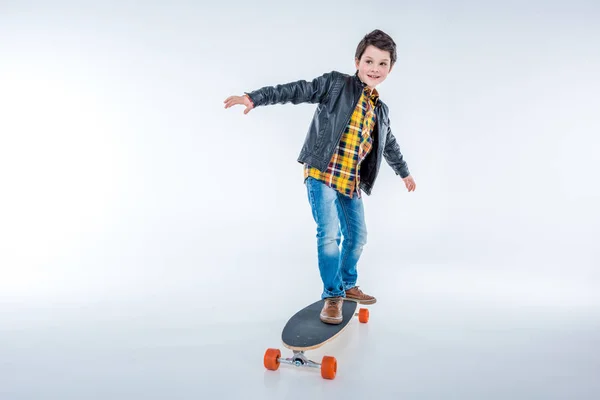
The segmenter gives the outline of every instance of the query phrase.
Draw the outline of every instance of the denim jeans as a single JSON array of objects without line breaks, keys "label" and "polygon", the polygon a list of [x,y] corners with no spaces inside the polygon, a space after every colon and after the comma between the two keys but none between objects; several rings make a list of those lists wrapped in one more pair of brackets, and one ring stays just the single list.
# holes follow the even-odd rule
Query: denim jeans
[{"label": "denim jeans", "polygon": [[[313,217],[316,223],[316,229],[318,265],[323,286],[322,298],[333,297],[345,297],[345,290],[355,287],[357,280],[357,265],[367,238],[367,233],[362,199],[355,196],[351,199],[345,196],[318,180],[309,176],[305,182]],[[345,238],[341,243],[341,234]]]}]

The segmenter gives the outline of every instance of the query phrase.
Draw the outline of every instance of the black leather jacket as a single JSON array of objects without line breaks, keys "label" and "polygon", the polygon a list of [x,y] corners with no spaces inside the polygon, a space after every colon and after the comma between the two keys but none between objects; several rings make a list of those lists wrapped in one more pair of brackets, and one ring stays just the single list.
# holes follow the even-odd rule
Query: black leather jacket
[{"label": "black leather jacket", "polygon": [[[297,160],[300,163],[306,163],[322,171],[326,169],[356,106],[365,85],[356,74],[351,75],[334,71],[324,74],[309,82],[304,80],[264,87],[250,92],[245,92],[253,102],[255,107],[278,104],[318,103],[314,116],[310,124],[304,143]],[[410,174],[406,163],[390,127],[388,106],[379,99],[375,108],[376,122],[373,132],[373,148],[360,166],[360,188],[370,196],[378,174],[383,157],[396,174],[404,178]]]}]

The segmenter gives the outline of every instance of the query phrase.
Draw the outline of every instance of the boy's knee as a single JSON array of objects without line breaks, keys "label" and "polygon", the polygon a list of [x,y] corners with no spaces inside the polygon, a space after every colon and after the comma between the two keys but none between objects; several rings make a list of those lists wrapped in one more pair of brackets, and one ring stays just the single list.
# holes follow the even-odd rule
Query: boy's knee
[{"label": "boy's knee", "polygon": [[341,236],[338,226],[334,223],[326,223],[322,224],[318,224],[317,235],[320,239],[330,240],[339,240]]},{"label": "boy's knee", "polygon": [[366,245],[367,241],[367,235],[366,231],[364,232],[359,232],[352,237],[351,239],[347,240],[347,245],[351,246],[349,247],[360,249]]},{"label": "boy's knee", "polygon": [[366,245],[367,243],[367,236],[366,232],[364,232],[357,236],[357,246],[362,247]]}]

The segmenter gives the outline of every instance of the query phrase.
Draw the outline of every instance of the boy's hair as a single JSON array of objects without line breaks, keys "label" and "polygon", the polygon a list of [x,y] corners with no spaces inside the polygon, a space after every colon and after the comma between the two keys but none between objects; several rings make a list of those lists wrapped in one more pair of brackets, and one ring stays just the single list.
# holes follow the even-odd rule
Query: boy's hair
[{"label": "boy's hair", "polygon": [[364,36],[358,45],[356,51],[355,56],[359,61],[362,56],[365,50],[369,45],[373,45],[383,51],[389,51],[391,58],[391,65],[394,65],[397,59],[396,44],[390,36],[384,32],[378,29],[377,29]]}]

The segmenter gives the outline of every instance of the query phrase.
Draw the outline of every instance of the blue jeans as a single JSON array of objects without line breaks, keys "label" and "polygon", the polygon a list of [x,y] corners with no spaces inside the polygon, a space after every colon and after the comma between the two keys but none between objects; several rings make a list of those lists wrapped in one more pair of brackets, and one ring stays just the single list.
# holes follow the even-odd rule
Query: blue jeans
[{"label": "blue jeans", "polygon": [[[345,297],[345,290],[355,287],[357,280],[357,264],[366,243],[367,233],[362,199],[355,196],[351,199],[345,196],[316,179],[308,177],[305,183],[313,217],[317,225],[316,229],[318,264],[323,286],[322,298],[333,297]],[[343,234],[344,239],[341,243],[341,234]]]}]

